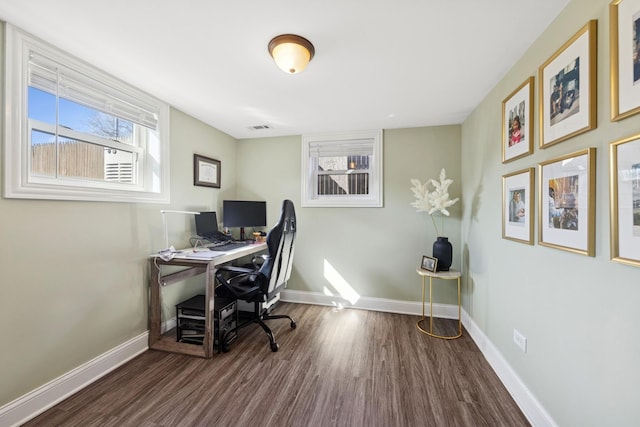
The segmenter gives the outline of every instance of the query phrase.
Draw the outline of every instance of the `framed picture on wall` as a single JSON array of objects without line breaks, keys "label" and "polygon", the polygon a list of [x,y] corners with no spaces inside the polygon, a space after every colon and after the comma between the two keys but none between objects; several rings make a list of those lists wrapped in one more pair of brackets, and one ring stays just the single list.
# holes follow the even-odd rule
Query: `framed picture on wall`
[{"label": "framed picture on wall", "polygon": [[640,133],[632,136],[615,141],[610,144],[610,211],[611,233],[611,259],[617,262],[640,267]]},{"label": "framed picture on wall", "polygon": [[523,170],[517,171],[503,176],[503,202],[502,225],[502,238],[533,245],[533,226],[534,198],[533,194],[534,188],[534,168],[528,168]]},{"label": "framed picture on wall", "polygon": [[539,244],[545,246],[552,247],[590,256],[595,256],[595,148],[589,148],[570,154],[551,160],[539,164]]},{"label": "framed picture on wall", "polygon": [[640,112],[640,0],[614,0],[609,4],[610,26],[610,54],[611,98],[611,121],[620,120]]},{"label": "framed picture on wall", "polygon": [[502,102],[502,164],[528,155],[533,152],[533,119],[534,77],[529,77]]},{"label": "framed picture on wall", "polygon": [[218,160],[206,157],[198,154],[194,154],[194,186],[203,186],[217,188],[221,188],[221,162]]},{"label": "framed picture on wall", "polygon": [[592,19],[544,63],[539,68],[538,87],[539,85],[540,148],[545,148],[597,127],[597,21]]}]

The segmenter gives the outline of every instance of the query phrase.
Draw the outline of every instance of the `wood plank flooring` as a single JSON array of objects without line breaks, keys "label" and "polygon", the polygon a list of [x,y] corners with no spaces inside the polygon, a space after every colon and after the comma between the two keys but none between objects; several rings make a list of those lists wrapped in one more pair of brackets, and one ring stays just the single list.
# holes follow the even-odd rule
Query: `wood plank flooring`
[{"label": "wood plank flooring", "polygon": [[[398,426],[529,426],[528,422],[466,332],[457,340],[440,340],[423,335],[415,326],[418,317],[414,316],[280,302],[275,312],[292,314],[299,326],[292,331],[287,320],[268,321],[281,348],[278,353],[271,352],[266,335],[257,325],[245,328],[226,354],[220,354],[209,360],[155,351],[148,351],[30,421],[24,426],[127,426],[146,427],[169,426],[343,426],[347,427]],[[440,333],[457,333],[457,321],[434,319],[443,329]]]}]

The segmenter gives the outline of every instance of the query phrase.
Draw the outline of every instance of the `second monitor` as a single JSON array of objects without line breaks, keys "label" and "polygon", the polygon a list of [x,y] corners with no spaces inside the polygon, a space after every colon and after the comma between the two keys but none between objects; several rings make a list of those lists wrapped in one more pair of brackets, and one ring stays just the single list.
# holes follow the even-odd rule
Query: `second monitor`
[{"label": "second monitor", "polygon": [[240,227],[240,240],[246,240],[244,229],[246,227],[266,227],[266,201],[251,201],[229,200],[223,200],[223,226],[229,228],[236,227]]}]

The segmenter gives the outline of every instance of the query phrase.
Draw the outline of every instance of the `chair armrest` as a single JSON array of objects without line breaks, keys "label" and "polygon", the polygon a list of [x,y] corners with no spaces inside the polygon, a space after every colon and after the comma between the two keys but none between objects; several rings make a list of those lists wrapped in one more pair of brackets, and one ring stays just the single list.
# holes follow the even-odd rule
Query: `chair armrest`
[{"label": "chair armrest", "polygon": [[249,274],[255,272],[255,270],[250,268],[234,266],[222,266],[217,268],[217,272],[228,272],[242,274]]},{"label": "chair armrest", "polygon": [[217,269],[215,274],[217,282],[221,285],[215,289],[223,288],[228,295],[221,294],[223,296],[232,297],[245,300],[253,295],[261,289],[266,279],[265,275],[257,269],[248,268],[233,266],[223,266]]}]

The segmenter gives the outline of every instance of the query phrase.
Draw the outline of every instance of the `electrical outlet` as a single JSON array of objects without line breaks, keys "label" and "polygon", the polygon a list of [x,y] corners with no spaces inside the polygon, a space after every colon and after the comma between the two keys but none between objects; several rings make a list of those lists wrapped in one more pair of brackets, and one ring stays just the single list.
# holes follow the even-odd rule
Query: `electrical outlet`
[{"label": "electrical outlet", "polygon": [[519,331],[514,328],[513,333],[513,340],[516,345],[525,353],[526,353],[527,341],[526,337],[519,332]]}]

